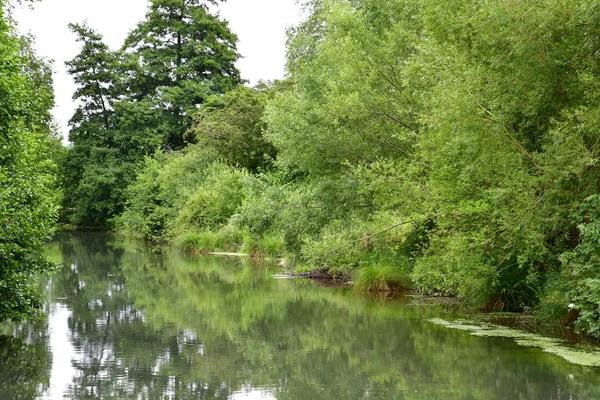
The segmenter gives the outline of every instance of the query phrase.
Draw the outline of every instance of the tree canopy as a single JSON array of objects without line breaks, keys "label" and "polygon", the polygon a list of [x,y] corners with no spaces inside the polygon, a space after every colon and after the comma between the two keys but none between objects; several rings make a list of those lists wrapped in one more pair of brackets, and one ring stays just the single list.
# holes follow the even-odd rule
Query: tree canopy
[{"label": "tree canopy", "polygon": [[46,62],[35,55],[28,39],[16,36],[12,22],[5,13],[6,3],[0,0],[0,322],[8,319],[20,320],[33,315],[41,306],[41,299],[34,286],[34,279],[37,274],[49,271],[53,266],[48,260],[39,256],[38,251],[52,230],[57,216],[57,197],[54,187],[54,166],[51,160],[53,136],[50,113],[53,103],[52,82],[50,68]]}]

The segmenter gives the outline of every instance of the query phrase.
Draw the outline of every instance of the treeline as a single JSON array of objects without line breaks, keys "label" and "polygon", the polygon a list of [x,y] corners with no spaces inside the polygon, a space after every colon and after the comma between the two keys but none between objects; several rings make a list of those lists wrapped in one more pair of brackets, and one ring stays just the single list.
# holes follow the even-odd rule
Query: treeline
[{"label": "treeline", "polygon": [[80,104],[69,123],[71,128],[69,138],[72,144],[61,163],[61,179],[65,192],[61,218],[81,227],[107,229],[115,226],[113,219],[122,213],[127,196],[126,189],[134,180],[137,163],[158,149],[180,150],[187,144],[184,135],[190,126],[197,107],[211,95],[223,93],[233,89],[242,82],[234,63],[238,57],[236,50],[237,37],[229,30],[226,23],[208,12],[206,2],[199,0],[152,0],[145,20],[129,33],[120,51],[112,51],[102,40],[102,36],[84,24],[70,24],[71,29],[82,46],[81,51],[67,66],[78,87],[72,98]]},{"label": "treeline", "polygon": [[290,259],[297,268],[326,268],[333,273],[353,273],[356,286],[368,290],[412,287],[426,293],[457,295],[467,304],[487,310],[517,311],[534,306],[543,318],[574,320],[578,330],[600,337],[600,134],[600,3],[589,0],[567,2],[390,0],[308,0],[307,19],[289,32],[287,80],[251,88],[241,86],[236,67],[235,35],[200,2],[153,0],[146,20],[131,33],[120,52],[109,51],[98,34],[84,26],[73,26],[83,44],[82,51],[69,65],[80,87],[75,96],[82,104],[72,120],[71,147],[63,158],[61,180],[66,191],[62,219],[78,226],[125,229],[144,239],[173,242],[190,251],[234,250]]}]

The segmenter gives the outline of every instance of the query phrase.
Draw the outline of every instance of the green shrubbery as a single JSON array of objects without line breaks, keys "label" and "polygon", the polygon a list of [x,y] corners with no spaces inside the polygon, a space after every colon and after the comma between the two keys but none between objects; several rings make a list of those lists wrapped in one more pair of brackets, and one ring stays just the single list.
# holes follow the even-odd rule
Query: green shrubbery
[{"label": "green shrubbery", "polygon": [[225,225],[241,205],[245,195],[245,182],[248,174],[243,170],[228,166],[218,161],[212,153],[191,147],[186,153],[157,153],[154,158],[147,158],[144,166],[138,175],[136,182],[129,188],[130,194],[127,211],[121,217],[122,225],[137,236],[152,240],[166,240],[192,232],[216,230]]},{"label": "green shrubbery", "polygon": [[206,172],[210,166],[216,162],[217,158],[212,152],[195,149],[190,149],[184,153],[170,152],[158,152],[152,157],[147,157],[133,184],[128,189],[127,207],[121,218],[122,225],[137,236],[151,240],[162,240],[172,235],[172,230],[179,213],[195,190],[206,179]]},{"label": "green shrubbery", "polygon": [[204,181],[194,189],[180,209],[172,227],[172,231],[177,234],[191,230],[216,229],[228,222],[243,202],[245,195],[244,180],[246,176],[246,172],[223,164],[215,163],[207,168]]},{"label": "green shrubbery", "polygon": [[8,320],[19,321],[35,315],[43,307],[43,300],[35,285],[36,277],[52,270],[55,266],[51,261],[39,255],[40,249],[53,230],[58,214],[58,195],[55,182],[55,159],[60,153],[60,145],[52,127],[50,111],[54,104],[52,88],[51,68],[46,61],[37,57],[29,40],[18,36],[7,11],[8,1],[0,0],[0,322]]},{"label": "green shrubbery", "polygon": [[289,257],[307,266],[353,273],[357,287],[367,290],[395,290],[410,286],[425,293],[455,295],[476,309],[516,311],[535,306],[551,317],[578,316],[575,327],[600,337],[599,241],[600,143],[597,127],[600,120],[600,69],[597,61],[600,9],[593,0],[564,4],[546,0],[540,3],[454,0],[449,2],[401,0],[383,2],[376,0],[345,1],[311,0],[308,19],[290,32],[288,55],[289,81],[268,88],[246,89],[209,101],[199,112],[189,133],[199,141],[181,152],[159,153],[148,160],[129,190],[128,208],[122,219],[128,229],[146,238],[173,240],[188,251],[233,250],[269,257]]},{"label": "green shrubbery", "polygon": [[593,195],[586,199],[581,207],[577,218],[581,239],[578,245],[574,250],[564,253],[561,258],[562,266],[559,276],[544,300],[560,314],[566,311],[576,312],[577,318],[575,324],[578,328],[600,338],[600,275],[599,271],[600,261],[600,195]]}]

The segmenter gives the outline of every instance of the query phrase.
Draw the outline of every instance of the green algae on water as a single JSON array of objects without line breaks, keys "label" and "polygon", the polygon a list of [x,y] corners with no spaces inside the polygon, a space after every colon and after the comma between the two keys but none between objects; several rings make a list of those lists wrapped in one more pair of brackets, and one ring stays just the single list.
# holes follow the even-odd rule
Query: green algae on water
[{"label": "green algae on water", "polygon": [[494,337],[513,338],[518,345],[541,348],[545,352],[551,353],[561,357],[569,362],[583,366],[600,367],[600,351],[588,351],[570,346],[563,341],[534,334],[489,323],[475,323],[471,321],[464,320],[448,321],[438,318],[428,320],[435,324],[441,325],[447,328],[460,330],[469,332],[471,335],[485,337]]}]

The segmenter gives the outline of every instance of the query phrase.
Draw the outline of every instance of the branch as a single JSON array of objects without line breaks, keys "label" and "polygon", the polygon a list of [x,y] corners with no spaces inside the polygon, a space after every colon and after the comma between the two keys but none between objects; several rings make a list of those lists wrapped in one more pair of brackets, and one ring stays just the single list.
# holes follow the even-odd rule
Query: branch
[{"label": "branch", "polygon": [[[481,104],[481,102],[471,92],[468,88],[464,88],[468,94],[475,102],[480,109],[490,116],[487,120],[494,122],[500,125],[504,130],[512,144],[521,152],[526,156],[535,167],[540,175],[544,173],[543,169],[538,165],[534,158],[532,154],[527,151],[512,135],[510,131],[491,111]],[[446,70],[447,73],[453,75],[447,66],[438,58],[438,61],[442,67]]]},{"label": "branch", "polygon": [[512,135],[508,128],[500,121],[496,119],[493,113],[480,104],[476,98],[467,90],[467,91],[471,97],[475,100],[479,108],[480,108],[492,117],[488,118],[484,117],[484,118],[492,122],[499,124],[504,130],[512,144],[526,156],[537,169],[538,174],[543,174],[543,170],[537,163],[534,158],[532,154],[527,151]]},{"label": "branch", "polygon": [[327,255],[335,252],[341,249],[351,245],[358,242],[371,239],[374,237],[398,227],[404,225],[411,223],[413,221],[405,221],[398,223],[386,228],[383,230],[375,233],[371,235],[368,235],[356,240],[354,240],[345,244],[326,253],[323,254]]},{"label": "branch", "polygon": [[398,91],[398,93],[402,95],[408,103],[412,105],[412,103],[408,97],[404,94],[404,90],[403,90],[386,75],[377,68],[374,63],[369,57],[370,56],[365,55],[366,60],[375,71],[377,73],[387,81],[392,87]]}]

